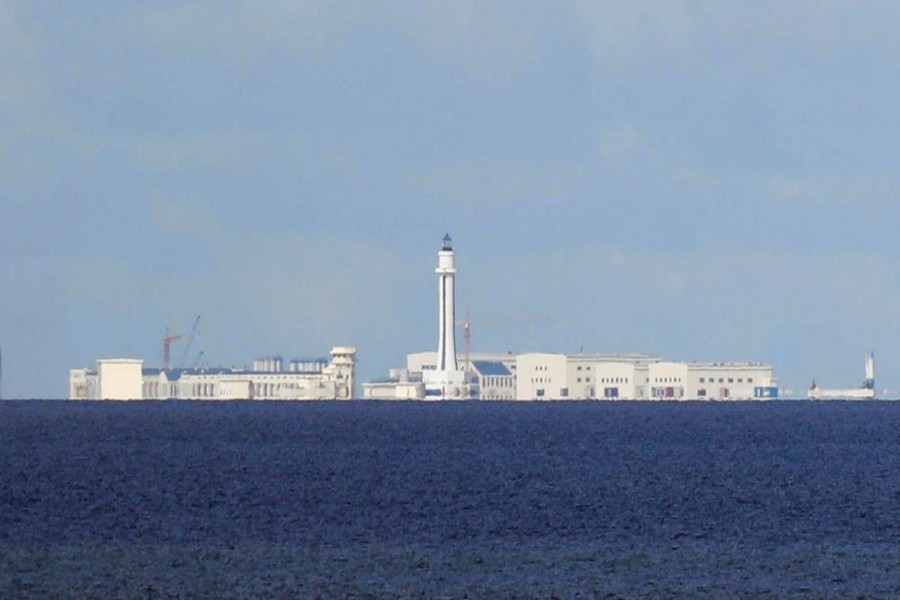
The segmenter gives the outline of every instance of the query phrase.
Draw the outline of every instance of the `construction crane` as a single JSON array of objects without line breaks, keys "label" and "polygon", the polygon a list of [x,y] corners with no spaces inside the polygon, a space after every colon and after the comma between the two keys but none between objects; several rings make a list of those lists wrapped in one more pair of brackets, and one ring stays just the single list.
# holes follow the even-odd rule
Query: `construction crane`
[{"label": "construction crane", "polygon": [[[462,326],[465,351],[465,370],[469,372],[470,368],[471,332],[471,322],[468,308],[464,319],[456,321],[456,325]],[[496,319],[478,320],[480,324],[489,323],[518,323],[516,324],[544,322],[551,320],[550,318],[542,317],[529,317],[503,317]]]},{"label": "construction crane", "polygon": [[165,370],[170,370],[171,343],[183,338],[180,334],[170,336],[168,327],[166,327],[166,332],[164,337],[162,340],[162,344],[163,362]]},{"label": "construction crane", "polygon": [[192,346],[195,339],[199,331],[199,324],[201,317],[199,314],[195,319],[184,350],[179,364],[183,368],[184,368]]},{"label": "construction crane", "polygon": [[196,356],[193,361],[191,365],[192,370],[193,369],[197,368],[200,363],[201,358],[205,355],[205,351],[201,350]]}]

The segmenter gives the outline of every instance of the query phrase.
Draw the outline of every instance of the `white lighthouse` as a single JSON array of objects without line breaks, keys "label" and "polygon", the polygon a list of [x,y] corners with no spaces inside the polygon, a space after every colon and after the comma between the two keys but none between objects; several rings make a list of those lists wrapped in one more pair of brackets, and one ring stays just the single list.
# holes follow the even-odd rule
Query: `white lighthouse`
[{"label": "white lighthouse", "polygon": [[455,332],[455,257],[450,236],[445,234],[442,248],[438,254],[438,266],[435,272],[438,276],[439,288],[439,311],[438,352],[436,369],[425,371],[423,375],[426,399],[469,399],[469,388],[465,371],[459,369],[456,355]]},{"label": "white lighthouse", "polygon": [[452,247],[452,241],[449,235],[445,234],[442,248],[438,255],[438,266],[436,270],[439,280],[439,321],[438,370],[445,371],[454,371],[458,370],[455,345],[455,257]]}]

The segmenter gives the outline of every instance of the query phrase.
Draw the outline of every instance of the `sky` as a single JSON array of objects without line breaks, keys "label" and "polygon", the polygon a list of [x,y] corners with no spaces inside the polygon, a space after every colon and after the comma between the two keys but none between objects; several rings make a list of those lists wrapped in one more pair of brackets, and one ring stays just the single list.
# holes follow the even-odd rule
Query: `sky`
[{"label": "sky", "polygon": [[271,353],[291,358],[326,355],[333,345],[356,345],[361,380],[382,377],[407,354],[437,348],[436,254],[449,232],[457,254],[457,313],[470,313],[473,351],[646,352],[677,360],[771,362],[783,387],[803,396],[813,378],[826,387],[854,387],[862,381],[864,352],[876,351],[877,389],[900,390],[900,203],[900,35],[900,3],[886,1],[808,0],[746,2],[631,0],[333,2],[329,0],[155,2],[0,0],[0,326],[4,398],[66,397],[69,371],[106,357],[138,357],[159,366],[165,327],[186,337],[197,314],[201,324],[188,356],[185,338],[172,344],[173,362],[231,366]]}]

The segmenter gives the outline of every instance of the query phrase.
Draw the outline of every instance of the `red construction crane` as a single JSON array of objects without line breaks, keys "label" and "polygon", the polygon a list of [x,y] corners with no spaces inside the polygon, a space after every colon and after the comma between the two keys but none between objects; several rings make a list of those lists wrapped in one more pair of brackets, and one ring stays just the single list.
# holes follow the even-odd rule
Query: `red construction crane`
[{"label": "red construction crane", "polygon": [[[463,328],[463,335],[465,350],[465,370],[469,372],[470,366],[471,325],[469,311],[467,308],[464,319],[456,321],[456,325],[461,325]],[[515,324],[545,322],[552,319],[545,317],[535,317],[525,316],[523,317],[502,317],[493,319],[477,320],[479,324],[491,323],[496,324],[500,323]]]},{"label": "red construction crane", "polygon": [[170,367],[171,347],[171,343],[182,338],[182,335],[170,335],[168,327],[167,326],[165,336],[162,340],[162,349],[164,367],[167,371]]}]

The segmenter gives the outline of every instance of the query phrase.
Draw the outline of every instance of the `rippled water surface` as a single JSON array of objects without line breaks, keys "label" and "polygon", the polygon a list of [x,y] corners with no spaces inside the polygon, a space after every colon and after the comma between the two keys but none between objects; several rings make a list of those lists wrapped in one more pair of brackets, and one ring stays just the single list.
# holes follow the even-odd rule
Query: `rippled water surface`
[{"label": "rippled water surface", "polygon": [[900,598],[900,403],[360,403],[118,403],[9,402],[0,404],[0,597],[562,597],[871,597]]}]

